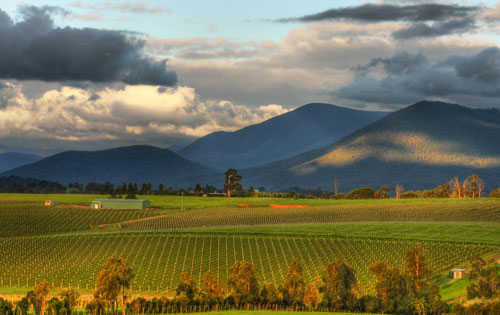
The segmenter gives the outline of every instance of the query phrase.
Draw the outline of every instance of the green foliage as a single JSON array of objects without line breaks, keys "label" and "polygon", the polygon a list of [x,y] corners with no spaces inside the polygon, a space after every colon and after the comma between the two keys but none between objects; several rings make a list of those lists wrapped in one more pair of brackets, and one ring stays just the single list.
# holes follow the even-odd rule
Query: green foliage
[{"label": "green foliage", "polygon": [[228,283],[228,287],[229,293],[234,299],[237,306],[241,303],[249,303],[258,302],[259,288],[253,265],[251,262],[243,261],[235,261],[233,265],[229,268]]},{"label": "green foliage", "polygon": [[297,258],[293,258],[290,263],[288,271],[283,281],[283,301],[289,305],[301,305],[304,298],[305,288],[305,282],[303,278],[303,272],[302,268],[301,263]]},{"label": "green foliage", "polygon": [[356,298],[353,291],[357,284],[357,280],[353,269],[341,261],[335,261],[326,267],[323,280],[324,284],[324,297],[329,306],[335,310],[353,310],[356,303]]},{"label": "green foliage", "polygon": [[362,187],[364,188],[359,188],[351,191],[346,197],[346,199],[374,199],[375,190],[371,188],[367,187]]}]

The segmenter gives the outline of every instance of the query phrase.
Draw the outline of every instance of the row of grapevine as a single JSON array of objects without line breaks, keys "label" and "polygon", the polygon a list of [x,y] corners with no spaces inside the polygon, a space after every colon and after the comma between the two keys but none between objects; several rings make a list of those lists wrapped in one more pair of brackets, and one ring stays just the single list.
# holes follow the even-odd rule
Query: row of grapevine
[{"label": "row of grapevine", "polygon": [[91,230],[101,224],[119,222],[149,217],[157,214],[151,211],[149,212],[133,210],[97,210],[81,208],[46,207],[42,205],[28,204],[6,204],[0,206],[0,222],[2,222],[2,227],[0,230],[0,237],[9,237],[60,233]]},{"label": "row of grapevine", "polygon": [[[45,279],[61,287],[73,286],[83,290],[92,290],[96,276],[104,260],[110,256],[124,256],[134,269],[136,276],[132,286],[134,291],[148,291],[154,293],[170,292],[177,286],[179,272],[188,271],[194,278],[199,279],[209,269],[222,280],[226,279],[229,267],[237,260],[248,260],[254,263],[260,281],[280,282],[285,274],[290,260],[296,256],[304,262],[305,274],[308,279],[321,274],[324,266],[334,260],[341,259],[354,267],[360,282],[368,289],[371,287],[373,279],[367,268],[377,260],[382,260],[395,265],[400,265],[406,250],[414,242],[406,240],[377,240],[365,238],[340,238],[333,236],[316,236],[266,235],[202,233],[112,233],[102,234],[26,237],[0,239],[0,252],[4,253],[0,258],[0,286],[32,287],[38,282]],[[476,254],[483,254],[493,249],[489,246],[476,244],[437,242],[421,242],[428,252],[430,267],[438,273],[462,262]]]}]

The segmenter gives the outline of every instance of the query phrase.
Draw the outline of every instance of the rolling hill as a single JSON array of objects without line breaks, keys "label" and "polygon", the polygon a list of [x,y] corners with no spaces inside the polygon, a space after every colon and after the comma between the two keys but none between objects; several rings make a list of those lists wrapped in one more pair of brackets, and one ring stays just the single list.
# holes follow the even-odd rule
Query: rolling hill
[{"label": "rolling hill", "polygon": [[258,124],[249,126],[234,132],[216,132],[201,138],[180,150],[178,154],[192,160],[209,166],[222,171],[231,168],[240,169],[262,165],[294,156],[298,154],[330,144],[359,129],[385,116],[387,112],[375,112],[356,110],[328,104],[312,103]]},{"label": "rolling hill", "polygon": [[36,155],[21,153],[13,152],[4,153],[0,154],[0,172],[4,172],[8,170],[16,168],[24,165],[33,163],[38,161],[42,159],[42,157]]},{"label": "rolling hill", "polygon": [[333,189],[333,180],[337,179],[340,191],[347,192],[356,187],[389,185],[393,189],[395,184],[402,184],[406,190],[432,188],[449,180],[455,176],[463,178],[475,172],[485,179],[487,190],[500,186],[500,109],[473,109],[448,103],[423,101],[393,113],[331,145],[307,152],[289,159],[250,169],[242,170],[245,185],[264,186],[269,189],[282,190],[292,187]]},{"label": "rolling hill", "polygon": [[[97,182],[101,183],[108,181],[114,184],[119,184],[123,182],[134,182],[138,183],[149,182],[156,184],[163,183],[167,187],[183,187],[194,186],[196,182],[214,184],[208,181],[218,179],[218,172],[200,164],[188,160],[167,149],[161,149],[156,147],[142,145],[140,146],[133,146],[97,151],[69,151],[57,154],[31,164],[27,165],[2,173],[0,177],[13,175],[22,177],[26,177],[56,181],[63,184],[74,182],[86,183],[91,182]],[[219,180],[223,183],[224,177],[222,173]]]}]

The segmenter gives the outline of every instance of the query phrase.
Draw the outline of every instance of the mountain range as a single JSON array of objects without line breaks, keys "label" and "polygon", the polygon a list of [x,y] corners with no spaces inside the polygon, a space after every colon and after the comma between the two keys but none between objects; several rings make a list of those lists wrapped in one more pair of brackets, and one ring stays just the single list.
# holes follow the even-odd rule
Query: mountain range
[{"label": "mountain range", "polygon": [[397,111],[331,145],[296,156],[292,158],[262,166],[241,171],[247,185],[260,185],[273,190],[282,190],[292,187],[333,189],[333,183],[336,178],[340,190],[347,192],[355,187],[390,185],[402,184],[406,189],[428,189],[445,182],[456,176],[463,179],[473,173],[479,174],[490,188],[495,188],[500,185],[500,111],[496,109],[473,109],[448,103],[423,101]]},{"label": "mountain range", "polygon": [[356,110],[329,104],[313,103],[302,106],[297,109],[275,117],[258,124],[252,125],[234,132],[218,132],[210,134],[195,141],[177,152],[186,158],[209,166],[222,171],[232,168],[240,169],[258,166],[288,158],[305,152],[331,144],[353,132],[387,115],[387,112],[380,112]]},{"label": "mountain range", "polygon": [[9,152],[5,153],[0,153],[0,172],[2,172],[19,167],[25,165],[33,163],[42,159],[42,157],[37,155],[23,153],[15,152]]},{"label": "mountain range", "polygon": [[[198,183],[221,187],[225,178],[222,171],[233,166],[243,176],[243,186],[264,187],[268,190],[283,191],[293,187],[333,190],[333,181],[337,179],[339,191],[346,192],[358,187],[369,186],[376,188],[383,185],[393,186],[399,183],[407,189],[429,189],[458,176],[462,179],[475,172],[485,180],[487,190],[500,186],[500,109],[474,109],[448,103],[423,101],[391,113],[353,111],[327,104],[308,104],[296,110],[232,133],[216,133],[200,139],[175,153],[170,150],[147,146],[134,146],[98,151],[70,151],[57,154],[36,162],[4,172],[0,176],[15,175],[57,181],[64,184],[77,181],[82,183],[109,181],[116,184],[123,182],[149,182],[174,187],[191,187]],[[340,129],[355,128],[351,125],[362,126],[348,134]],[[181,156],[196,155],[199,164]],[[269,161],[286,155],[290,157],[267,163]],[[361,121],[354,125],[353,117],[360,117]],[[309,123],[302,123],[300,117]],[[217,157],[226,163],[218,162]]]},{"label": "mountain range", "polygon": [[26,177],[56,181],[63,184],[78,182],[83,183],[94,182],[103,183],[108,181],[114,184],[119,184],[123,182],[132,182],[139,183],[150,182],[154,184],[163,183],[166,187],[193,186],[197,181],[206,182],[221,176],[220,182],[224,180],[224,175],[208,167],[188,160],[167,149],[162,149],[151,146],[139,145],[98,151],[70,151],[59,153],[34,163],[16,168],[0,174],[1,177],[13,175],[22,177]]}]

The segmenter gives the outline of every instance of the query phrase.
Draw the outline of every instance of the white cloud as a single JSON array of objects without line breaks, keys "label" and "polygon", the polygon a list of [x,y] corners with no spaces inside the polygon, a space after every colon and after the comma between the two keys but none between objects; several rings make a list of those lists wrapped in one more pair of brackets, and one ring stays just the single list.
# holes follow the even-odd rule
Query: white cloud
[{"label": "white cloud", "polygon": [[222,130],[234,130],[263,121],[287,111],[281,105],[271,104],[253,109],[227,101],[219,100],[201,101],[194,88],[183,86],[165,89],[152,86],[126,86],[122,89],[107,88],[94,92],[73,87],[65,87],[50,90],[37,98],[30,98],[23,94],[21,84],[5,83],[2,89],[2,105],[0,109],[0,140],[4,140],[21,139],[28,142],[38,140],[46,146],[48,142],[51,147],[65,147],[77,144],[90,148],[98,142],[100,147],[109,147],[113,144],[146,143],[167,146]]}]

